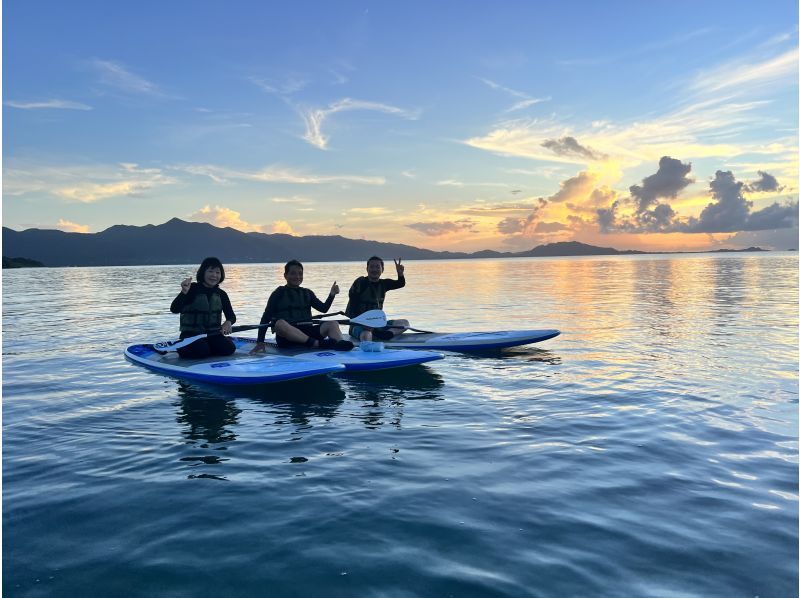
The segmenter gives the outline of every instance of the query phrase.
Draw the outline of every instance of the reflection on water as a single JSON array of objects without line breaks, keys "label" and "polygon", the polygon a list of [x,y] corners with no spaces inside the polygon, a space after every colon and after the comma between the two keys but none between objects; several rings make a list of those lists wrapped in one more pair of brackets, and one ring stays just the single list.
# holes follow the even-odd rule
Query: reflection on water
[{"label": "reflection on water", "polygon": [[[446,353],[445,359],[427,365],[363,374],[327,376],[273,385],[222,387],[176,381],[123,361],[124,345],[174,336],[178,320],[167,308],[193,266],[16,270],[3,272],[3,488],[5,529],[3,591],[14,596],[74,596],[91,586],[98,595],[261,595],[265,586],[275,595],[652,595],[797,595],[797,447],[798,281],[797,255],[605,256],[574,258],[408,262],[406,287],[387,297],[389,315],[408,318],[415,327],[440,331],[558,328],[563,334],[542,344],[480,354]],[[283,281],[280,264],[233,265],[224,284],[241,324],[258,322],[268,293]],[[320,291],[363,275],[363,262],[309,265],[305,286]],[[148,280],[147,297],[134,291],[140,280]]]},{"label": "reflection on water", "polygon": [[444,383],[441,376],[426,364],[409,367],[341,376],[341,380],[349,397],[358,402],[361,408],[357,415],[367,429],[373,429],[386,425],[400,428],[406,402],[426,400],[436,401],[442,398],[441,393]]},{"label": "reflection on water", "polygon": [[186,428],[183,433],[189,441],[201,441],[211,444],[234,441],[236,437],[230,427],[238,423],[237,418],[242,411],[236,407],[235,401],[222,401],[213,397],[203,397],[193,389],[188,391],[185,383],[179,382],[178,393],[181,397],[177,419],[178,424],[186,424]]},{"label": "reflection on water", "polygon": [[[328,421],[340,415],[340,408],[346,397],[358,402],[366,410],[362,419],[365,427],[370,428],[386,424],[399,426],[402,418],[403,405],[406,401],[427,400],[440,400],[444,382],[442,376],[425,364],[381,371],[313,377],[301,380],[267,385],[218,386],[175,380],[179,400],[177,422],[184,425],[182,433],[190,443],[204,442],[199,448],[207,448],[211,444],[229,443],[236,440],[235,426],[239,423],[243,410],[236,405],[249,400],[254,411],[268,414],[275,425],[290,425],[289,440],[298,440],[313,427],[315,421]],[[191,457],[183,460],[207,463],[218,462],[216,457]],[[226,450],[226,447],[212,447],[216,450]]]},{"label": "reflection on water", "polygon": [[524,347],[516,347],[490,353],[488,352],[477,352],[465,355],[466,358],[471,359],[482,360],[491,357],[504,361],[508,361],[512,363],[522,360],[532,363],[540,363],[544,365],[560,365],[562,360],[561,357],[557,352],[526,346]]}]

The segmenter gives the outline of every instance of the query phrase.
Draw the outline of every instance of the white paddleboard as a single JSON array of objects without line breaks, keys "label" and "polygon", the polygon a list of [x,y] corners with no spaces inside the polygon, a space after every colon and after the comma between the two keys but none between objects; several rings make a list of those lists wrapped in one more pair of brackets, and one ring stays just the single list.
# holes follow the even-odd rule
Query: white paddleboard
[{"label": "white paddleboard", "polygon": [[452,351],[475,351],[505,348],[536,343],[556,337],[560,334],[560,330],[550,329],[526,330],[502,331],[445,333],[421,333],[407,332],[383,342],[385,347],[395,348],[445,350]]}]

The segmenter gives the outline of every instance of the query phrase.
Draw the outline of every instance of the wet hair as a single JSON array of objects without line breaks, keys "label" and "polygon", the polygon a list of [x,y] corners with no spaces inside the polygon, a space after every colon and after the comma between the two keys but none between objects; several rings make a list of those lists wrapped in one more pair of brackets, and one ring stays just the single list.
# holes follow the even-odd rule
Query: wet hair
[{"label": "wet hair", "polygon": [[205,274],[208,269],[216,267],[220,269],[220,278],[219,283],[223,282],[225,278],[225,272],[222,264],[218,258],[214,257],[207,257],[202,262],[197,271],[196,278],[198,283],[202,284],[204,281]]},{"label": "wet hair", "polygon": [[384,270],[384,262],[381,257],[375,256],[371,256],[367,261],[367,265],[368,267],[370,262],[376,260],[380,263],[382,271]]},{"label": "wet hair", "polygon": [[284,269],[284,275],[288,274],[289,269],[293,266],[298,266],[302,271],[303,269],[303,264],[299,261],[295,259],[293,259],[286,263]]}]

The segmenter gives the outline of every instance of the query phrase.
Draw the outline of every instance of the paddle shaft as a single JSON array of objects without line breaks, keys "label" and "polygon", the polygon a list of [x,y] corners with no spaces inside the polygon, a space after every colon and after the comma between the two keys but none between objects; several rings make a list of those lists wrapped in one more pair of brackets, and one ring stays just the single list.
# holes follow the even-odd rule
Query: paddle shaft
[{"label": "paddle shaft", "polygon": [[[153,349],[160,353],[172,352],[187,346],[200,339],[221,333],[204,333],[197,335],[184,338],[177,341],[168,341],[152,344]],[[230,332],[238,332],[263,328],[272,325],[271,322],[267,324],[233,326]]]}]

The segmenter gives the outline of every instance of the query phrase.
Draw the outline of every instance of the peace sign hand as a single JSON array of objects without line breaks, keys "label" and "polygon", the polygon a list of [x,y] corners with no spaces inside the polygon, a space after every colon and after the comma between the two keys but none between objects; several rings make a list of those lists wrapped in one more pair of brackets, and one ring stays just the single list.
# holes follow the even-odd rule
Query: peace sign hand
[{"label": "peace sign hand", "polygon": [[181,281],[181,293],[185,295],[186,294],[188,293],[191,285],[191,279],[192,278],[188,277]]},{"label": "peace sign hand", "polygon": [[399,258],[395,260],[394,261],[398,277],[399,276],[403,276],[404,270],[404,266],[401,264],[402,258]]}]

